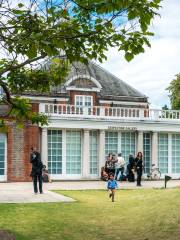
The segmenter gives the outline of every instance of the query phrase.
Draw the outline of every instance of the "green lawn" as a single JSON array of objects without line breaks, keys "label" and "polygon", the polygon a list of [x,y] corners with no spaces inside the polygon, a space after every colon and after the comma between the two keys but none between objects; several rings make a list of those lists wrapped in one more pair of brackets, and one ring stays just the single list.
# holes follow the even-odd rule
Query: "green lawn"
[{"label": "green lawn", "polygon": [[115,202],[111,202],[106,191],[100,190],[76,191],[58,191],[77,200],[77,202],[71,203],[52,203],[30,204],[0,204],[0,229],[7,229],[16,234],[18,240],[111,240],[131,240],[160,240],[165,239],[176,240],[180,240],[180,189],[141,190],[119,190],[116,195]]}]

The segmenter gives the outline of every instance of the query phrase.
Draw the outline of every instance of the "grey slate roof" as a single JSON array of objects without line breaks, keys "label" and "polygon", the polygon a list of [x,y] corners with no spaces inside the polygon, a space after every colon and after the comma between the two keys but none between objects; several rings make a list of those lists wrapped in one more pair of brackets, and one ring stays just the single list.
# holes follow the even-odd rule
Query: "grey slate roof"
[{"label": "grey slate roof", "polygon": [[[95,79],[100,83],[102,87],[101,91],[97,94],[99,99],[119,100],[124,101],[146,102],[148,102],[147,98],[148,97],[143,94],[114,75],[96,64],[90,61],[88,65],[84,65],[83,63],[77,62],[72,63],[69,68],[69,73],[65,82],[72,78],[73,77],[81,75],[87,75]],[[34,93],[36,92],[31,93],[26,92],[26,95],[37,96],[42,96],[57,97],[68,96],[67,93],[65,86],[63,85],[55,87],[52,88],[50,93]],[[48,64],[44,66],[46,67],[44,68],[48,68]]]},{"label": "grey slate roof", "polygon": [[81,63],[73,63],[73,65],[71,65],[69,74],[67,78],[68,79],[69,79],[74,76],[80,74],[85,74],[90,76],[94,78],[101,84],[102,88],[102,89],[99,94],[100,97],[122,97],[127,98],[125,97],[136,98],[147,99],[147,97],[143,94],[120,79],[101,67],[96,64],[92,62],[89,62],[89,64],[85,65]]}]

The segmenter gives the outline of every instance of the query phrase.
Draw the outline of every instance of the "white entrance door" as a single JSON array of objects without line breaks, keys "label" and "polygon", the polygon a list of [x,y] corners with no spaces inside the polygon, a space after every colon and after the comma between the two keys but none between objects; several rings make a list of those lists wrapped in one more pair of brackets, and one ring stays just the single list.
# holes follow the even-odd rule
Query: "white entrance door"
[{"label": "white entrance door", "polygon": [[6,153],[7,155],[6,139],[6,135],[4,134],[0,134],[0,181],[6,181],[7,179],[7,160],[6,160],[7,158]]}]

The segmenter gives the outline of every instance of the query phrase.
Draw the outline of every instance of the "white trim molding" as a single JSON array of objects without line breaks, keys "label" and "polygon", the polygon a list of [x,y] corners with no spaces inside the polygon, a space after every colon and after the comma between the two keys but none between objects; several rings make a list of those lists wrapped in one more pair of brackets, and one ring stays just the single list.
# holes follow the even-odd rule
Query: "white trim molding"
[{"label": "white trim molding", "polygon": [[146,102],[138,102],[124,101],[120,101],[106,100],[102,100],[104,99],[100,100],[99,99],[99,103],[111,104],[115,104],[119,105],[117,104],[125,105],[130,106],[128,105],[136,106],[140,106],[140,105],[147,108],[148,106],[149,108],[149,104]]},{"label": "white trim molding", "polygon": [[57,102],[62,101],[64,102],[65,100],[66,102],[69,101],[69,97],[59,97],[53,96],[55,97],[50,96],[52,97],[48,96],[34,96],[24,95],[22,96],[21,97],[21,98],[25,98],[33,100],[42,101],[50,102],[54,102],[54,100],[59,101]]},{"label": "white trim molding", "polygon": [[[101,84],[94,78],[88,75],[84,74],[82,75],[78,75],[71,78],[65,83],[66,90],[71,90],[86,91],[91,91],[100,92],[100,91],[102,88]],[[87,79],[93,82],[97,87],[96,89],[96,87],[92,88],[79,88],[75,86],[69,86],[71,82],[73,82],[75,80],[80,79],[78,78]]]},{"label": "white trim molding", "polygon": [[82,175],[84,179],[88,179],[90,174],[89,173],[90,164],[89,159],[90,161],[89,146],[89,129],[84,129],[83,140],[83,148],[82,157],[83,155],[82,160]]}]

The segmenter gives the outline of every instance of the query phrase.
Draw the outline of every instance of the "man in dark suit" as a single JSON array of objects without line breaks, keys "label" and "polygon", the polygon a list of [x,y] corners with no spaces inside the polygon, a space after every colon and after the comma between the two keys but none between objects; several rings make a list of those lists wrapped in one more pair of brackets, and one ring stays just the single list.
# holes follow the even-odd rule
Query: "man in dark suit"
[{"label": "man in dark suit", "polygon": [[141,179],[143,171],[143,157],[142,152],[138,152],[137,157],[135,159],[135,166],[137,173],[137,186],[141,186]]},{"label": "man in dark suit", "polygon": [[41,195],[43,193],[42,188],[42,173],[43,165],[41,161],[41,157],[40,153],[35,149],[37,148],[31,148],[30,161],[32,165],[32,167],[31,176],[33,180],[34,192],[36,194],[38,193],[38,189],[37,182],[39,182],[39,191]]}]

